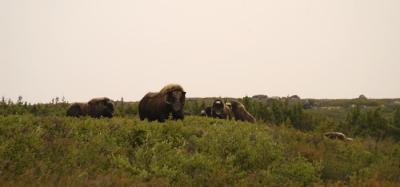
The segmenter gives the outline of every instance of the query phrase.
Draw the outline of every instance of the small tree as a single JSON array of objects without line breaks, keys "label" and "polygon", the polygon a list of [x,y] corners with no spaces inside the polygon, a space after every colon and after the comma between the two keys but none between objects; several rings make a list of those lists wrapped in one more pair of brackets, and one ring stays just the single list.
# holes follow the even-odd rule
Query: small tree
[{"label": "small tree", "polygon": [[206,108],[206,104],[204,100],[202,100],[200,106],[201,110],[202,110]]},{"label": "small tree", "polygon": [[284,123],[286,119],[285,114],[285,110],[284,103],[282,101],[278,100],[273,100],[271,106],[272,116],[271,116],[273,123],[277,124],[278,125]]},{"label": "small tree", "polygon": [[243,104],[247,109],[251,107],[251,101],[250,97],[246,96],[243,98]]},{"label": "small tree", "polygon": [[366,117],[364,113],[363,114],[359,105],[358,105],[354,108],[347,114],[346,121],[344,129],[347,132],[356,135],[365,135],[366,121]]},{"label": "small tree", "polygon": [[373,110],[368,112],[367,123],[368,121],[369,130],[371,135],[376,137],[376,140],[377,142],[381,140],[385,137],[387,131],[387,127],[388,123],[386,119],[384,117],[380,108]]},{"label": "small tree", "polygon": [[124,117],[125,116],[125,112],[124,99],[125,98],[121,97],[120,112],[121,116]]}]

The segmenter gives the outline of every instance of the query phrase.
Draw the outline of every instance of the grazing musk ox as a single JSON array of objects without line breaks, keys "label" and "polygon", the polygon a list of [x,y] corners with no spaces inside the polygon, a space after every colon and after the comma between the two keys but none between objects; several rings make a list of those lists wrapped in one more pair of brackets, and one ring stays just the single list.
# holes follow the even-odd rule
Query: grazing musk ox
[{"label": "grazing musk ox", "polygon": [[225,119],[229,119],[229,121],[232,117],[231,115],[231,111],[230,109],[222,100],[218,99],[214,101],[212,107],[211,116],[214,118]]},{"label": "grazing musk ox", "polygon": [[235,118],[235,120],[240,121],[246,121],[251,123],[255,123],[256,121],[255,117],[253,116],[247,111],[242,103],[235,101],[233,101],[231,102],[232,112]]},{"label": "grazing musk ox", "polygon": [[185,97],[186,93],[180,85],[174,84],[170,84],[162,88],[160,92],[149,92],[143,97],[139,103],[139,115],[141,120],[147,119],[150,121],[158,120],[160,122],[164,122],[167,118],[168,120],[171,113],[172,115],[172,119],[177,120],[179,119],[184,120],[184,111],[183,111],[185,103]]},{"label": "grazing musk ox", "polygon": [[113,117],[114,107],[113,101],[108,98],[104,97],[100,98],[95,98],[91,100],[87,103],[75,103],[70,106],[67,111],[67,116],[75,117],[86,116],[88,115],[95,118],[106,117],[110,118]]}]

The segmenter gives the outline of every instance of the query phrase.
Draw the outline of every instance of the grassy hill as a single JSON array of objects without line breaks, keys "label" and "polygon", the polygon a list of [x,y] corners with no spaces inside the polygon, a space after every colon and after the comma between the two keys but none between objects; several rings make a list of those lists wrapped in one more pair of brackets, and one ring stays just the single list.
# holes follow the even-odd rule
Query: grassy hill
[{"label": "grassy hill", "polygon": [[380,141],[367,137],[358,137],[352,142],[335,141],[323,138],[320,131],[299,131],[288,125],[277,126],[266,123],[252,124],[190,116],[183,121],[168,121],[163,124],[155,122],[139,121],[136,116],[118,117],[111,119],[72,118],[55,115],[41,116],[29,114],[20,115],[0,115],[0,186],[144,186],[304,186],[341,185],[345,184],[354,186],[363,185],[400,186],[400,144],[390,139]]}]

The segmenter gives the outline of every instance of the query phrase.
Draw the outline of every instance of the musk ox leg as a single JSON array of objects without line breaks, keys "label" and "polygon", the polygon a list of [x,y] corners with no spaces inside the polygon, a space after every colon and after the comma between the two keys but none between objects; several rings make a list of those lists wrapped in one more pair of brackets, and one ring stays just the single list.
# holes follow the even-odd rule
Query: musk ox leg
[{"label": "musk ox leg", "polygon": [[182,116],[173,116],[173,118],[172,119],[176,121],[179,120],[183,120],[185,118]]},{"label": "musk ox leg", "polygon": [[162,116],[161,115],[158,119],[158,122],[162,122],[161,123],[165,122],[165,118]]},{"label": "musk ox leg", "polygon": [[173,113],[172,115],[172,119],[175,120],[183,120],[184,119],[184,115],[183,112],[179,112],[181,113]]},{"label": "musk ox leg", "polygon": [[139,117],[141,121],[145,120],[146,118],[143,114],[139,113]]},{"label": "musk ox leg", "polygon": [[107,114],[105,115],[104,116],[104,117],[111,118],[114,116],[111,114]]}]

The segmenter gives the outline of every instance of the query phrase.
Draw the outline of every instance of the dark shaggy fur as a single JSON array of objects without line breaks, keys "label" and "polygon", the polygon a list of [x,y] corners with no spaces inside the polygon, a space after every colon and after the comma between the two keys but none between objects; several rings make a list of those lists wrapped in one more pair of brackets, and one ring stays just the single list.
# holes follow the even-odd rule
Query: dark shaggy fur
[{"label": "dark shaggy fur", "polygon": [[164,122],[172,113],[172,119],[176,120],[180,119],[184,120],[184,110],[183,112],[185,101],[185,95],[186,93],[180,85],[175,84],[171,84],[164,87],[160,92],[154,93],[151,92],[145,95],[139,103],[139,115],[141,120],[147,119],[150,121],[158,120],[160,122]]},{"label": "dark shaggy fur", "polygon": [[236,101],[232,101],[231,104],[232,108],[232,112],[235,118],[235,120],[240,121],[245,121],[253,123],[257,122],[256,121],[255,117],[253,116],[247,111],[242,103]]},{"label": "dark shaggy fur", "polygon": [[67,116],[73,117],[77,117],[84,116],[88,114],[88,107],[87,103],[74,103],[70,105],[67,111]]},{"label": "dark shaggy fur", "polygon": [[113,117],[114,107],[113,101],[108,98],[104,97],[102,98],[95,98],[89,101],[88,104],[88,112],[89,116],[98,118],[102,117],[106,117],[110,118]]},{"label": "dark shaggy fur", "polygon": [[114,107],[114,105],[112,101],[108,98],[102,97],[104,98],[95,98],[91,100],[87,103],[75,103],[70,106],[67,111],[67,116],[75,117],[86,116],[88,115],[95,118],[106,117],[110,118],[113,117]]},{"label": "dark shaggy fur", "polygon": [[231,112],[230,108],[226,105],[225,104],[222,100],[218,99],[213,102],[212,110],[212,114],[210,115],[214,118],[225,119],[231,119]]}]

